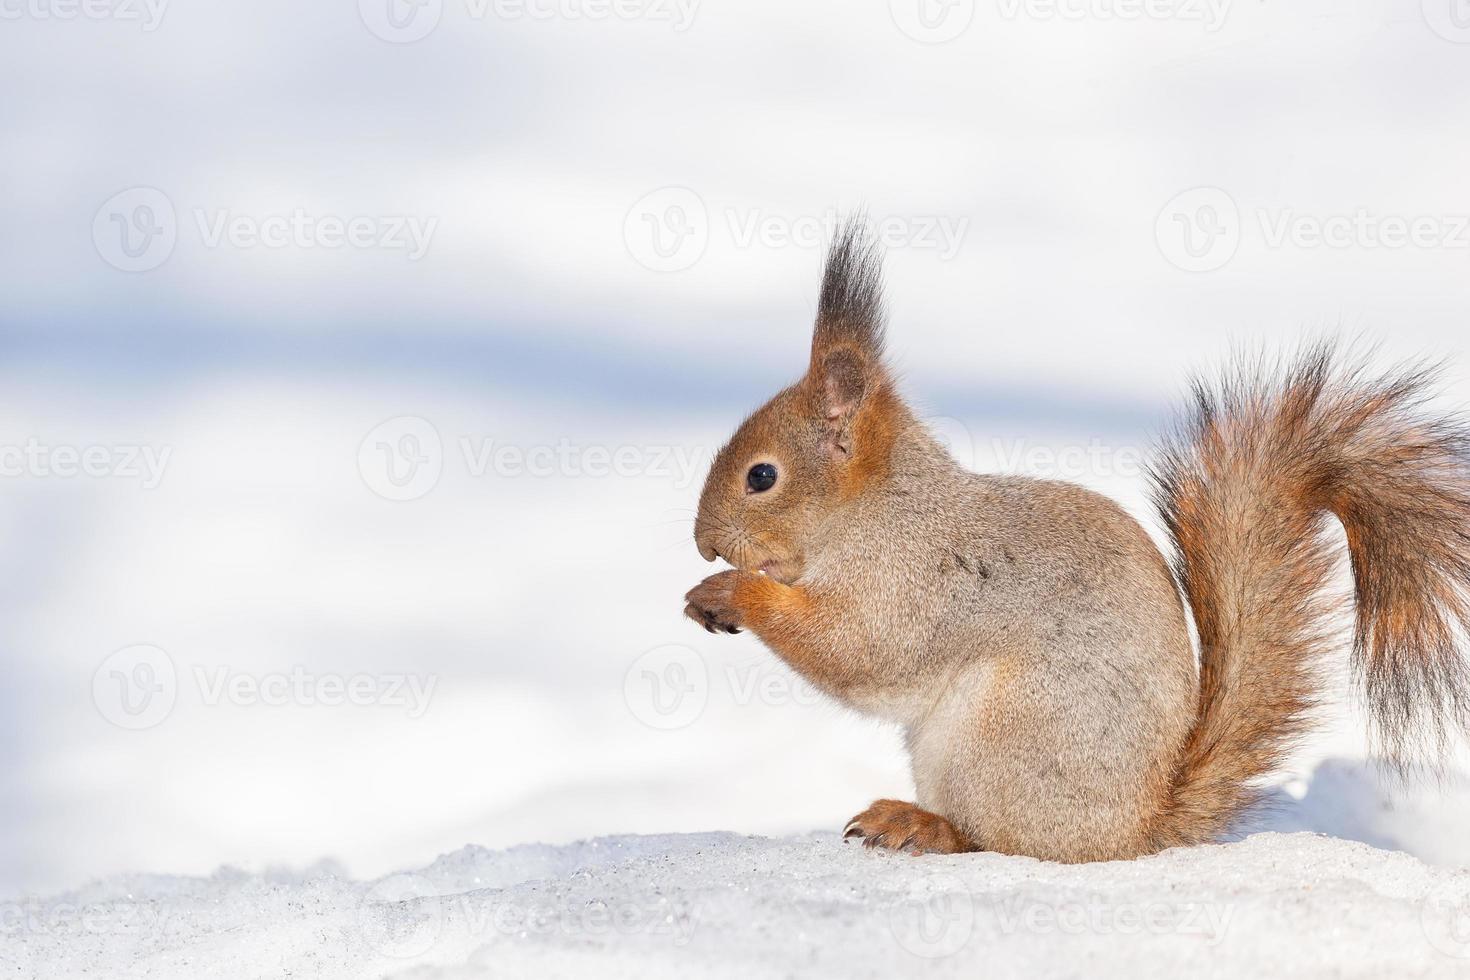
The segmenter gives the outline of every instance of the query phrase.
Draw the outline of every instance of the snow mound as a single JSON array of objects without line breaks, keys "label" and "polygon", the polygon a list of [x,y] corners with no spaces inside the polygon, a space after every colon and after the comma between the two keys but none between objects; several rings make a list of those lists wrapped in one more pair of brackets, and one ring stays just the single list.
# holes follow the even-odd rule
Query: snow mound
[{"label": "snow mound", "polygon": [[1312,976],[1470,977],[1470,873],[1431,867],[1408,855],[1312,834],[1261,833],[1234,843],[1172,851],[1131,862],[1069,866],[994,854],[912,857],[863,849],[829,834],[777,839],[711,834],[605,838],[561,847],[463,848],[418,871],[354,883],[326,865],[302,873],[249,875],[227,868],[207,878],[124,875],[54,898],[10,903],[0,964],[6,976],[113,978],[293,977],[431,980],[490,977],[893,977],[922,972],[939,976]]}]

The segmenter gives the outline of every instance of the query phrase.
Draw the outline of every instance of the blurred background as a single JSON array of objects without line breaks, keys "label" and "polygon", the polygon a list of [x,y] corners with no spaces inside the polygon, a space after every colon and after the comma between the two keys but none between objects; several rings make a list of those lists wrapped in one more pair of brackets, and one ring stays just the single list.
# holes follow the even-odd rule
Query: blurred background
[{"label": "blurred background", "polygon": [[[1072,479],[1115,495],[1151,526],[1140,463],[1192,371],[1218,366],[1231,350],[1337,332],[1380,343],[1382,357],[1448,356],[1448,403],[1470,397],[1469,11],[1461,0],[860,0],[340,0],[316,5],[275,0],[0,0],[0,664],[0,893],[55,890],[122,870],[185,873],[334,861],[353,875],[377,875],[467,843],[557,842],[606,833],[725,829],[762,834],[837,828],[874,797],[911,793],[898,733],[821,701],[748,636],[714,638],[681,619],[682,593],[711,571],[690,543],[693,510],[707,460],[746,412],[803,371],[824,242],[841,214],[864,208],[888,253],[892,357],[913,400],[968,466]],[[1280,798],[1323,802],[1284,819],[1451,861],[1467,809],[1453,793],[1381,794],[1343,681],[1321,738],[1301,749]]]}]

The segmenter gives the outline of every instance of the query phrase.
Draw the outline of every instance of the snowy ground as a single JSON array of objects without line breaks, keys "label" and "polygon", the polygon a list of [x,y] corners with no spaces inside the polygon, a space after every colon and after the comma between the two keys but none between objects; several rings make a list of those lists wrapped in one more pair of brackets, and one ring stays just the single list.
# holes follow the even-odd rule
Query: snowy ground
[{"label": "snowy ground", "polygon": [[[522,845],[498,851],[468,845],[416,870],[355,882],[329,861],[300,873],[221,870],[208,877],[120,875],[52,898],[21,900],[5,905],[0,963],[8,977],[192,979],[209,976],[342,978],[603,977],[903,976],[920,970],[942,976],[1263,976],[1464,977],[1470,973],[1470,873],[1463,869],[1470,843],[1452,829],[1470,813],[1470,790],[1459,786],[1373,798],[1371,774],[1360,765],[1324,763],[1301,796],[1283,789],[1255,832],[1233,843],[1173,851],[1132,862],[1067,867],[995,854],[909,858],[842,843],[834,832],[774,839],[723,833],[607,837],[565,846]],[[1358,841],[1307,832],[1303,828],[1331,830]]]},{"label": "snowy ground", "polygon": [[775,839],[711,833],[609,838],[558,847],[526,845],[502,851],[465,847],[418,871],[357,884],[322,868],[308,874],[251,876],[227,871],[202,879],[132,876],[113,879],[25,909],[28,925],[0,957],[8,975],[67,978],[309,977],[313,978],[644,977],[890,977],[916,974],[963,977],[1115,975],[1135,977],[1392,976],[1463,978],[1470,969],[1470,877],[1362,844],[1307,834],[1261,833],[1238,843],[1174,851],[1133,862],[1066,867],[996,854],[911,858],[845,845],[832,833]]}]

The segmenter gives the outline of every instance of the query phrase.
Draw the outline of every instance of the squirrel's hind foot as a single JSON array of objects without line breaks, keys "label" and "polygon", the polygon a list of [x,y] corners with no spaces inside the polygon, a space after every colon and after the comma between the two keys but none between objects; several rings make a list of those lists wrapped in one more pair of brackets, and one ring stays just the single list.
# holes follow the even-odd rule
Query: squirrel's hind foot
[{"label": "squirrel's hind foot", "polygon": [[850,821],[844,831],[844,841],[861,837],[866,848],[879,847],[920,855],[926,853],[959,853],[977,849],[946,818],[922,809],[915,804],[894,800],[879,800]]}]

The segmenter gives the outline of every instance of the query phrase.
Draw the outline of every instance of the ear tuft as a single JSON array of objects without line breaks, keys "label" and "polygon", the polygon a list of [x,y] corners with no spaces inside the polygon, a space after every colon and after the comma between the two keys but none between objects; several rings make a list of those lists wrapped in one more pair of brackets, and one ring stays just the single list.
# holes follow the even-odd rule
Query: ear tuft
[{"label": "ear tuft", "polygon": [[824,272],[813,339],[813,368],[827,352],[836,347],[852,347],[876,363],[882,355],[885,318],[882,295],[882,258],[879,245],[868,235],[866,218],[853,215],[838,231],[829,251]]}]

